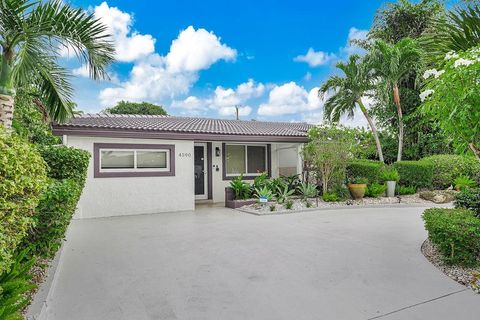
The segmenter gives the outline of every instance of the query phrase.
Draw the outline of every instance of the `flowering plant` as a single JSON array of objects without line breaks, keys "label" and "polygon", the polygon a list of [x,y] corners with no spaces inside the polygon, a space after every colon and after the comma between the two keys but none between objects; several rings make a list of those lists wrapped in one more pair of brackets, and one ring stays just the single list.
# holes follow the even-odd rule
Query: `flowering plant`
[{"label": "flowering plant", "polygon": [[432,69],[425,71],[423,76],[426,81],[424,89],[420,96],[423,103],[422,110],[425,114],[432,116],[437,122],[440,127],[452,138],[454,143],[460,151],[466,152],[469,148],[474,152],[477,157],[480,157],[480,47],[476,47],[464,52],[450,52],[446,55],[441,70]]}]

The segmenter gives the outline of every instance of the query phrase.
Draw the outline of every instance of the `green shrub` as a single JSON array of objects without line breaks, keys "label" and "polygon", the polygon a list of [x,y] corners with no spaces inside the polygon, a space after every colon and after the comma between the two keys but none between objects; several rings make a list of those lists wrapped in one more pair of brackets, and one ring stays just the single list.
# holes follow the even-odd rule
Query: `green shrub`
[{"label": "green shrub", "polygon": [[277,205],[273,204],[269,206],[269,210],[272,212],[276,210],[276,206]]},{"label": "green shrub", "polygon": [[63,179],[71,179],[76,180],[79,184],[83,186],[86,178],[86,174],[89,163],[90,154],[87,151],[65,146],[43,146],[38,148],[48,167],[48,176],[52,178],[60,180]]},{"label": "green shrub", "polygon": [[21,311],[27,306],[30,301],[30,297],[25,294],[34,289],[36,285],[32,284],[32,277],[30,273],[30,270],[35,262],[35,259],[27,259],[25,250],[20,253],[15,255],[13,262],[8,271],[3,271],[0,275],[0,319],[11,320],[21,320],[25,318],[21,315]]},{"label": "green shrub", "polygon": [[233,189],[235,196],[235,200],[247,199],[251,197],[251,187],[249,183],[243,181],[243,175],[234,178],[230,183],[230,188]]},{"label": "green shrub", "polygon": [[469,209],[473,211],[480,219],[480,188],[465,188],[460,192],[455,195],[455,199],[454,204],[456,208],[460,208]]},{"label": "green shrub", "polygon": [[456,190],[461,190],[467,187],[474,187],[476,186],[476,182],[472,179],[467,176],[463,175],[458,177],[454,180],[454,185]]},{"label": "green shrub", "polygon": [[419,188],[432,188],[433,171],[433,167],[431,163],[420,161],[400,161],[393,164],[393,165],[398,172],[400,176],[399,182],[401,185],[412,186]]},{"label": "green shrub", "polygon": [[34,255],[46,258],[53,258],[61,245],[65,235],[66,230],[75,211],[77,203],[81,194],[82,188],[76,181],[70,179],[60,180],[56,180],[52,179],[46,190],[42,195],[40,202],[36,210],[35,223],[26,240],[25,246],[28,246]]},{"label": "green shrub", "polygon": [[340,197],[336,194],[338,193],[332,192],[325,192],[322,196],[323,201],[328,202],[335,202],[340,200]]},{"label": "green shrub", "polygon": [[285,207],[287,210],[291,210],[293,207],[293,201],[290,199],[285,202]]},{"label": "green shrub", "polygon": [[430,241],[437,246],[445,263],[450,264],[457,264],[467,266],[474,266],[479,263],[480,255],[480,219],[477,218],[472,211],[463,209],[453,209],[434,208],[425,210],[423,217]]},{"label": "green shrub", "polygon": [[360,177],[353,177],[349,178],[349,183],[354,184],[368,184],[369,182],[368,178],[359,176]]},{"label": "green shrub", "polygon": [[294,193],[298,191],[298,187],[299,187],[301,183],[298,173],[297,175],[285,176],[281,176],[280,179],[287,185],[288,189],[289,190],[293,190]]},{"label": "green shrub", "polygon": [[384,166],[383,162],[370,160],[355,160],[351,161],[347,164],[346,171],[347,179],[350,179],[354,177],[362,177],[367,178],[369,183],[380,183],[380,174]]},{"label": "green shrub", "polygon": [[46,168],[45,163],[34,147],[17,136],[18,135],[8,133],[0,128],[0,273],[8,269],[13,254],[33,222],[33,218],[34,210],[38,203],[41,191],[43,190],[46,180]]},{"label": "green shrub", "polygon": [[381,179],[383,182],[392,181],[398,182],[400,179],[400,175],[396,168],[391,166],[388,166],[383,169],[380,175]]},{"label": "green shrub", "polygon": [[377,198],[381,196],[385,193],[387,187],[383,184],[373,183],[374,184],[367,185],[367,188],[365,194],[366,197],[372,197]]},{"label": "green shrub", "polygon": [[404,186],[398,185],[396,190],[397,194],[402,195],[408,195],[415,194],[417,190],[415,186]]},{"label": "green shrub", "polygon": [[463,175],[472,178],[476,178],[480,177],[480,162],[475,157],[459,155],[436,155],[424,158],[419,162],[427,163],[431,165],[433,169],[433,187],[437,189],[443,189],[447,188],[453,184],[456,178]]}]

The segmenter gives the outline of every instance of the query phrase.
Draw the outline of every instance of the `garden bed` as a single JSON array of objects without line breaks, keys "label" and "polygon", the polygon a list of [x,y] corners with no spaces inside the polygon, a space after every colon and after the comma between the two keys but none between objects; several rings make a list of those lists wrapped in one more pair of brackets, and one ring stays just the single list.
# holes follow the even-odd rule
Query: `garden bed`
[{"label": "garden bed", "polygon": [[[470,288],[476,292],[480,294],[480,267],[472,268],[463,267],[455,265],[446,265],[441,259],[440,254],[435,246],[428,239],[421,245],[421,250],[425,257],[436,267],[446,275],[451,278],[457,282]],[[473,275],[476,273],[479,274],[477,278]]]},{"label": "garden bed", "polygon": [[[307,201],[311,202],[309,207],[304,200],[297,198],[292,199],[293,204],[291,209],[287,209],[285,205],[274,202],[270,202],[265,204],[256,203],[243,206],[237,210],[258,215],[266,215],[292,213],[302,211],[343,207],[376,205],[391,204],[432,204],[432,202],[421,198],[418,193],[413,195],[407,195],[392,197],[364,198],[361,200],[349,200],[334,202],[326,202],[321,199],[312,198]],[[275,206],[275,209],[272,211],[270,206]]]}]

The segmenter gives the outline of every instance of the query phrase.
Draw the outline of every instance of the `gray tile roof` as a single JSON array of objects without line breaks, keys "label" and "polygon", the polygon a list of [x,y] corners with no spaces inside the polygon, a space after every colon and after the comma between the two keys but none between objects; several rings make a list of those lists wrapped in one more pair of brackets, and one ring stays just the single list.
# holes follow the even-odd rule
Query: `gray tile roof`
[{"label": "gray tile roof", "polygon": [[236,135],[273,136],[296,137],[306,137],[308,129],[313,126],[306,123],[300,123],[249,121],[217,119],[190,117],[161,116],[145,115],[115,115],[100,113],[102,114],[85,114],[77,116],[66,123],[60,125],[55,123],[54,129],[66,129],[70,128],[126,130],[131,130],[153,132],[194,133]]}]

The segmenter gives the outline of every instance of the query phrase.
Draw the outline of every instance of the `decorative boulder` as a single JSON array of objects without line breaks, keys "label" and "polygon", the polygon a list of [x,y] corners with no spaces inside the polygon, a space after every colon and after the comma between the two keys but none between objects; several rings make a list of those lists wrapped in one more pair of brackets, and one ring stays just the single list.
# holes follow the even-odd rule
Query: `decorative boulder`
[{"label": "decorative boulder", "polygon": [[420,198],[439,204],[441,204],[451,202],[454,200],[454,192],[451,190],[437,190],[435,191],[426,191],[422,192],[419,194]]}]

